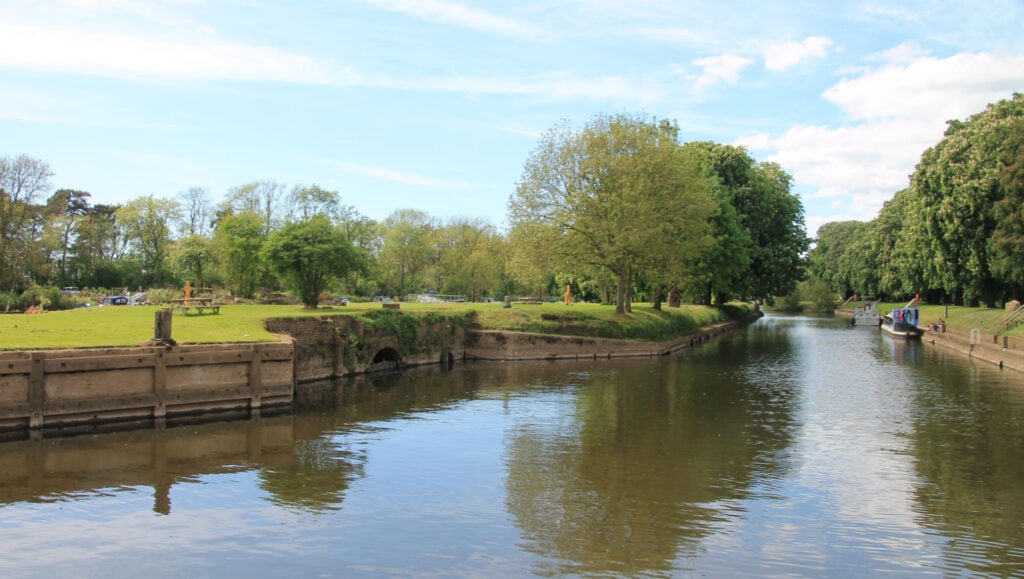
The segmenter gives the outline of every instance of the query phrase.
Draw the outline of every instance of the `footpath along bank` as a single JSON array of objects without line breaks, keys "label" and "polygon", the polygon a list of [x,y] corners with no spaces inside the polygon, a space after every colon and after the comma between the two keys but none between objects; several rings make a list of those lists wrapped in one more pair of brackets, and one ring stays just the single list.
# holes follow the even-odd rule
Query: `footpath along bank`
[{"label": "footpath along bank", "polygon": [[264,323],[269,331],[284,336],[280,342],[259,344],[151,345],[142,347],[0,352],[0,433],[41,434],[44,430],[87,431],[102,426],[117,427],[224,418],[290,408],[307,386],[353,375],[427,364],[453,365],[458,361],[510,361],[662,356],[690,349],[762,315],[760,311],[750,312],[748,318],[720,323],[667,341],[651,342],[474,329],[468,316],[436,314],[413,316],[390,310],[368,319],[345,315],[269,320]]}]

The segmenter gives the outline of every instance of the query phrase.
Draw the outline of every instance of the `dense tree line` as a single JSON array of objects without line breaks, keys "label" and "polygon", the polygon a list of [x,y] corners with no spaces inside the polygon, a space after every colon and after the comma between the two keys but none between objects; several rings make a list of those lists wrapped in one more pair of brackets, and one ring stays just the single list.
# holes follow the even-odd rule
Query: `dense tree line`
[{"label": "dense tree line", "polygon": [[950,121],[942,141],[924,152],[910,179],[909,187],[896,193],[871,222],[833,222],[819,228],[816,245],[809,255],[811,275],[829,284],[834,291],[848,296],[853,293],[884,296],[900,299],[918,294],[932,302],[993,306],[1002,301],[1024,298],[1024,132],[1024,95],[1015,94],[1012,98],[994,103],[965,121]]},{"label": "dense tree line", "polygon": [[776,164],[755,162],[743,148],[703,142],[680,145],[676,125],[636,115],[597,116],[578,132],[564,123],[550,130],[524,165],[523,177],[509,201],[509,231],[503,232],[482,219],[456,218],[443,222],[421,211],[401,208],[377,223],[343,202],[340,193],[312,185],[288,187],[272,180],[256,181],[232,187],[216,205],[205,187],[193,187],[170,199],[144,195],[120,205],[91,205],[89,192],[64,188],[50,193],[52,172],[45,161],[25,156],[0,158],[0,291],[10,296],[34,286],[72,286],[98,288],[142,288],[181,287],[187,279],[196,287],[219,287],[245,299],[285,289],[312,307],[326,291],[355,296],[402,295],[430,290],[475,300],[506,295],[560,296],[569,284],[577,299],[601,300],[627,312],[633,299],[716,302],[737,297],[767,299],[790,292],[802,274],[802,255],[807,247],[801,202],[790,190],[790,177]]}]

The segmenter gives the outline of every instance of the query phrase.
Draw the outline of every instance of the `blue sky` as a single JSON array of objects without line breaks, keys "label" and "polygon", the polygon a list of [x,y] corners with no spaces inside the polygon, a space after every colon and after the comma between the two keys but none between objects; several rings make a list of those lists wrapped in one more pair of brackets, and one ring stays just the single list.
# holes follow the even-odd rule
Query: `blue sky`
[{"label": "blue sky", "polygon": [[967,2],[934,0],[794,1],[777,2],[556,0],[504,2],[436,0],[0,0],[0,155],[27,154],[47,161],[55,173],[52,185],[89,191],[94,203],[119,203],[144,195],[170,198],[193,186],[207,187],[216,201],[231,187],[266,178],[291,186],[316,184],[340,192],[344,201],[372,219],[382,219],[398,208],[417,208],[439,218],[481,217],[503,227],[507,202],[527,158],[545,130],[566,118],[577,127],[598,113],[637,112],[678,121],[682,139],[746,145],[756,159],[779,162],[793,177],[805,206],[810,234],[826,221],[873,218],[883,202],[904,186],[923,150],[940,140],[947,119],[968,117],[988,103],[1024,91],[1024,2],[1013,0]]}]

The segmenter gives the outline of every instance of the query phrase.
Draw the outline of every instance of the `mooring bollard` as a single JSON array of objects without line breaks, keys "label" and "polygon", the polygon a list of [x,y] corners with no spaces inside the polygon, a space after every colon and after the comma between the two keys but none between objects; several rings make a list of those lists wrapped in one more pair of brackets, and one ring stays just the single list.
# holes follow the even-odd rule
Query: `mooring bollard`
[{"label": "mooring bollard", "polygon": [[155,322],[154,341],[163,342],[170,342],[172,334],[172,321],[173,317],[171,308],[159,309],[155,314]]}]

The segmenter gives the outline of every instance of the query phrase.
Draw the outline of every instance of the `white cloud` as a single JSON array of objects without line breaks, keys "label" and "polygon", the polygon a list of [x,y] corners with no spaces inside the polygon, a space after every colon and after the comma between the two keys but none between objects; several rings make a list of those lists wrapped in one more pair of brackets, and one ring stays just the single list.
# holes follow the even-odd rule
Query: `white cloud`
[{"label": "white cloud", "polygon": [[930,54],[915,42],[909,41],[900,44],[887,50],[868,56],[866,60],[873,61],[880,61],[892,64],[907,64],[928,57]]},{"label": "white cloud", "polygon": [[407,173],[380,166],[345,162],[336,162],[331,164],[344,172],[378,180],[416,186],[436,188],[454,186],[454,183],[429,177]]},{"label": "white cloud", "polygon": [[[948,119],[962,119],[983,110],[987,104],[1009,96],[1024,85],[1024,56],[976,54],[961,54],[946,59],[922,58],[903,64],[889,64],[853,79],[844,80],[826,90],[822,97],[840,107],[853,123],[843,126],[797,125],[776,136],[763,133],[741,137],[735,143],[768,154],[767,160],[778,162],[792,174],[797,188],[807,191],[805,199],[846,200],[848,213],[865,220],[875,217],[883,204],[897,191],[909,185],[908,176],[912,173],[924,150],[934,145],[942,138]],[[812,219],[808,218],[809,232],[811,228]]]},{"label": "white cloud", "polygon": [[556,72],[523,77],[478,77],[466,76],[413,78],[382,75],[365,75],[353,69],[334,66],[309,56],[269,46],[261,46],[219,38],[216,33],[198,32],[191,26],[169,27],[158,35],[115,29],[90,29],[83,26],[43,26],[24,23],[0,23],[0,67],[133,79],[185,79],[276,82],[390,89],[394,90],[535,97],[544,100],[556,101],[580,99],[634,103],[649,105],[660,101],[668,93],[664,83],[657,79],[635,80],[620,76],[581,77],[571,72]]},{"label": "white cloud", "polygon": [[829,48],[834,44],[829,37],[815,36],[807,38],[800,42],[790,41],[770,45],[764,50],[765,68],[772,71],[782,71],[793,67],[810,58],[821,58],[826,56]]},{"label": "white cloud", "polygon": [[66,113],[68,105],[64,100],[51,93],[40,91],[16,90],[0,88],[0,119],[20,122],[50,124],[61,124],[70,122]]},{"label": "white cloud", "polygon": [[694,45],[699,46],[710,45],[717,41],[716,35],[711,30],[679,27],[641,27],[625,30],[626,34],[653,41],[675,44]]},{"label": "white cloud", "polygon": [[819,126],[797,125],[776,138],[761,134],[739,139],[736,143],[754,150],[775,150],[768,160],[777,162],[792,173],[797,183],[816,189],[808,198],[845,198],[860,194],[866,202],[877,203],[876,210],[885,199],[907,184],[907,178],[923,150],[941,138],[943,125],[928,127],[912,121],[884,120],[847,127],[834,128]]},{"label": "white cloud", "polygon": [[400,83],[399,87],[478,94],[524,95],[549,100],[590,100],[650,104],[660,101],[667,94],[664,85],[657,81],[637,81],[621,76],[606,76],[587,78],[568,73],[554,73],[525,78],[487,78],[473,77],[428,79]]},{"label": "white cloud", "polygon": [[337,73],[311,58],[277,49],[227,41],[209,41],[191,42],[139,34],[0,24],[0,67],[52,71],[113,77],[222,79],[229,80],[296,82],[320,84],[331,82]]},{"label": "white cloud", "polygon": [[1024,55],[1006,55],[961,53],[944,59],[925,57],[906,63],[888,65],[851,80],[844,80],[826,90],[823,97],[838,106],[853,119],[864,120],[887,118],[917,118],[931,122],[959,118],[981,111],[987,103],[1003,98],[1024,87]]},{"label": "white cloud", "polygon": [[506,133],[519,136],[526,137],[533,140],[539,140],[543,135],[546,130],[532,126],[526,125],[521,123],[504,121],[506,122],[497,122],[487,127],[493,129]]},{"label": "white cloud", "polygon": [[750,65],[753,61],[746,57],[734,54],[725,54],[693,60],[693,64],[701,68],[702,72],[695,84],[697,88],[712,86],[721,82],[733,85],[738,84],[739,76],[743,69]]},{"label": "white cloud", "polygon": [[483,32],[493,33],[505,36],[535,40],[544,40],[550,37],[550,33],[529,22],[501,16],[458,2],[447,0],[363,0],[381,9],[404,14],[427,21],[451,25]]}]

